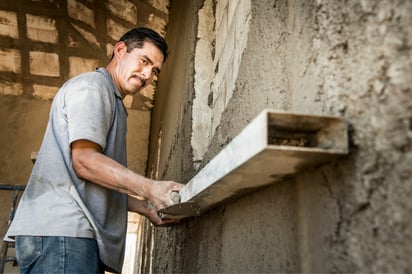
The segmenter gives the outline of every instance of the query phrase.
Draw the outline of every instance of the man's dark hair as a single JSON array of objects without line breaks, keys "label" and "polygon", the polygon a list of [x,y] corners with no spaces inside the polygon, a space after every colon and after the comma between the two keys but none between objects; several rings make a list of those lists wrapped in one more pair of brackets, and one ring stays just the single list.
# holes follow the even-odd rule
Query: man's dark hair
[{"label": "man's dark hair", "polygon": [[127,52],[129,52],[135,48],[143,48],[144,42],[152,42],[163,54],[164,58],[163,62],[165,62],[168,56],[168,46],[164,38],[160,36],[157,32],[149,28],[145,27],[138,27],[133,29],[132,29],[127,32],[120,38],[118,42],[122,41],[126,44],[127,48]]}]

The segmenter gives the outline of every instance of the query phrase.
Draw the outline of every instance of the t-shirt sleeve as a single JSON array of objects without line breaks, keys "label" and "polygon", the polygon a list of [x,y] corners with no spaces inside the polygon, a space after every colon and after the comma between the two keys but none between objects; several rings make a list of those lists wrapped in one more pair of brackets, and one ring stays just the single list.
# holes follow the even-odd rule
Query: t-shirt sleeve
[{"label": "t-shirt sleeve", "polygon": [[101,146],[103,150],[105,149],[107,136],[111,125],[113,111],[112,107],[110,94],[112,91],[105,89],[104,85],[96,85],[84,84],[73,90],[68,93],[66,99],[67,115],[69,135],[69,143],[83,139],[91,141]]}]

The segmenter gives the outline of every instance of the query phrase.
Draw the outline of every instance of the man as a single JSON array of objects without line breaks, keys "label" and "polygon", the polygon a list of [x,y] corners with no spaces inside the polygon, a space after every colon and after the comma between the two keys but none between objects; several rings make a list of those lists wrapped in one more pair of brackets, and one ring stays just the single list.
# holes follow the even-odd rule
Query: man
[{"label": "man", "polygon": [[8,231],[6,238],[15,238],[17,258],[22,273],[99,273],[106,270],[120,272],[122,268],[128,210],[144,215],[155,225],[166,224],[159,218],[157,210],[173,204],[170,194],[181,189],[183,185],[172,181],[154,181],[137,174],[126,168],[126,123],[127,113],[122,101],[125,96],[134,94],[151,83],[154,77],[158,75],[167,56],[167,44],[159,34],[148,28],[135,28],[124,34],[114,47],[112,58],[106,68],[100,68],[93,72],[82,74],[66,82],[55,96],[51,108],[47,129],[27,186],[21,200],[15,217]]}]

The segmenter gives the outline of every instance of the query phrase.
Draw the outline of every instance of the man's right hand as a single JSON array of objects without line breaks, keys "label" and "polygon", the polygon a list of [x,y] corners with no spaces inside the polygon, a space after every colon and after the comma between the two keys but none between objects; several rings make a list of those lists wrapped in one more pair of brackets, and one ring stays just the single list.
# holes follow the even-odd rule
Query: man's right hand
[{"label": "man's right hand", "polygon": [[172,205],[176,203],[172,198],[172,193],[174,192],[178,192],[186,185],[171,181],[153,181],[151,188],[148,192],[148,197],[145,198],[149,199],[153,206],[157,208],[159,210]]},{"label": "man's right hand", "polygon": [[178,223],[181,220],[169,219],[163,219],[159,216],[158,211],[148,200],[140,200],[129,196],[128,201],[128,210],[134,212],[138,213],[148,218],[153,225],[158,226],[167,226]]}]

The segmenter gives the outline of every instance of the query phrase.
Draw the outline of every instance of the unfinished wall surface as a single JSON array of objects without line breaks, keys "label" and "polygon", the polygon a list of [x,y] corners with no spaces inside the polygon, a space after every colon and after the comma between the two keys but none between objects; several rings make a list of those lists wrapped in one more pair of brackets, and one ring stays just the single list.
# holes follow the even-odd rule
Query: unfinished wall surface
[{"label": "unfinished wall surface", "polygon": [[[333,272],[356,273],[411,273],[412,265],[409,258],[412,253],[412,203],[410,199],[412,192],[412,58],[412,1],[406,1],[286,1],[253,0],[250,6],[250,22],[246,46],[242,54],[234,87],[224,93],[232,94],[225,104],[213,137],[203,139],[207,148],[200,163],[194,161],[191,139],[194,129],[191,117],[205,115],[191,108],[195,96],[193,79],[202,76],[189,74],[198,72],[192,56],[197,56],[199,47],[189,47],[187,39],[193,36],[193,29],[187,26],[188,16],[202,32],[201,19],[209,1],[197,6],[179,1],[171,1],[180,8],[171,10],[168,38],[184,60],[174,67],[173,81],[158,94],[162,109],[174,109],[158,119],[164,123],[152,132],[156,138],[162,132],[161,142],[156,142],[156,161],[151,161],[160,178],[169,178],[187,182],[194,170],[205,165],[264,108],[306,113],[342,116],[350,125],[350,154],[342,159],[317,167],[225,204],[194,218],[188,219],[173,228],[154,228],[154,256],[151,265],[153,272],[216,273],[278,273],[291,272],[328,273]],[[213,1],[213,13],[216,21],[221,12],[229,9],[229,1]],[[220,30],[216,23],[209,38],[215,47],[219,44]],[[213,97],[209,112],[213,113],[218,105]],[[205,76],[213,80],[219,72],[215,70],[214,74]],[[228,28],[225,38],[234,34]],[[180,26],[179,33],[171,31]],[[205,88],[208,95],[214,90]]]},{"label": "unfinished wall surface", "polygon": [[209,0],[203,2],[203,6],[198,13],[199,22],[197,34],[197,39],[195,57],[195,77],[192,124],[193,128],[191,142],[193,150],[193,162],[200,164],[206,152],[217,127],[219,125],[221,116],[225,108],[228,104],[232,96],[235,89],[235,83],[239,70],[241,57],[246,46],[249,29],[251,13],[250,10],[250,1],[213,1]]},{"label": "unfinished wall surface", "polygon": [[[202,5],[203,0],[190,1],[178,0],[171,1],[169,17],[172,13],[175,20],[169,20],[166,38],[170,48],[170,55],[162,68],[155,99],[155,106],[152,113],[152,123],[150,135],[150,143],[148,167],[148,174],[151,178],[173,180],[180,182],[187,182],[194,174],[192,158],[192,149],[190,145],[193,93],[194,82],[193,78],[194,72],[193,63],[197,29],[197,12]],[[173,273],[181,262],[179,253],[182,246],[176,244],[175,232],[171,232],[167,229],[153,231],[155,229],[147,224],[143,228],[142,239],[145,245],[137,256],[143,257],[140,269],[141,273],[148,273],[152,271],[156,273]]]}]

